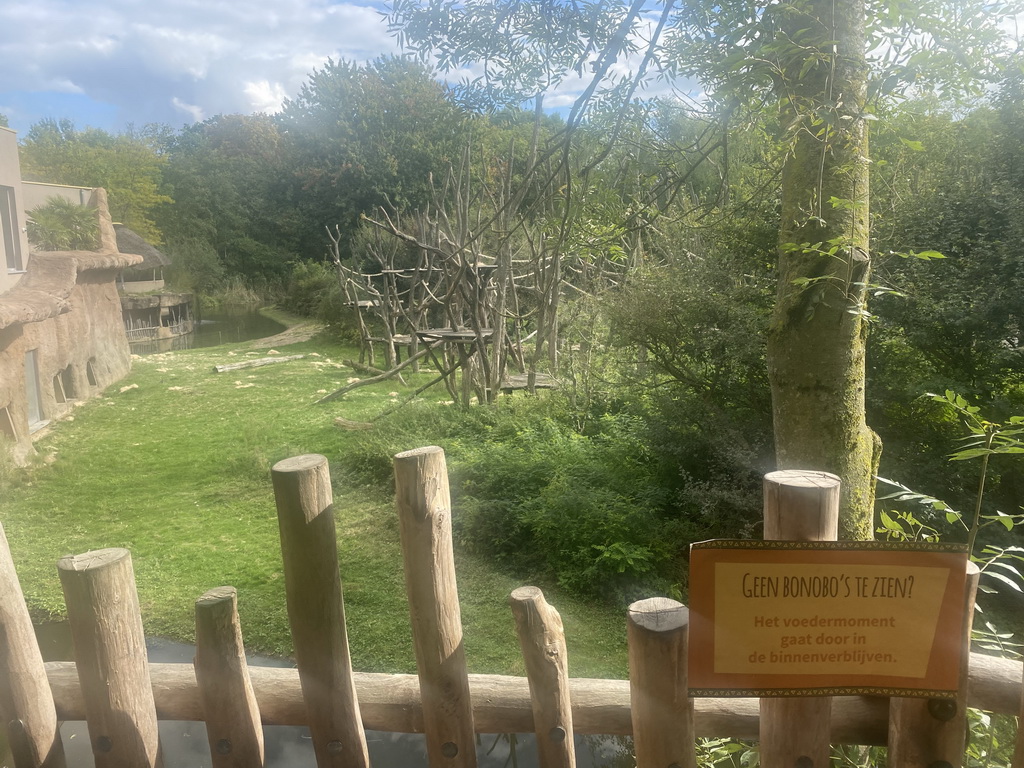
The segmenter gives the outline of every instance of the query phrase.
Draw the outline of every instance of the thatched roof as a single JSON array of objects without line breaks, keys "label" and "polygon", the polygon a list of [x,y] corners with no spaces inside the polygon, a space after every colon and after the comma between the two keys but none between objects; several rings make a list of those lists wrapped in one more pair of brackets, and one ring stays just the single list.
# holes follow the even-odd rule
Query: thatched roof
[{"label": "thatched roof", "polygon": [[147,242],[138,234],[124,225],[114,223],[114,228],[116,235],[117,248],[121,253],[130,254],[136,254],[142,256],[143,260],[141,264],[136,265],[136,269],[152,269],[167,266],[171,263],[169,258],[156,248]]}]

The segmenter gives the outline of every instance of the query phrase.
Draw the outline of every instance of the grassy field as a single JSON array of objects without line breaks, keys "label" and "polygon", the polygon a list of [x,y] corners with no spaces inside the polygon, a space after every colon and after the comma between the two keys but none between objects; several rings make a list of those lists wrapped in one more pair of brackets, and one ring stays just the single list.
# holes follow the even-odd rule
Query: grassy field
[{"label": "grassy field", "polygon": [[[291,652],[275,508],[268,470],[277,460],[305,453],[322,453],[330,459],[350,641],[355,668],[368,671],[411,671],[415,670],[393,500],[387,491],[355,481],[338,462],[364,433],[337,428],[334,418],[368,421],[434,375],[426,372],[407,378],[408,391],[395,381],[361,388],[330,404],[316,405],[314,401],[359,375],[342,363],[356,352],[320,337],[272,348],[279,355],[305,354],[304,359],[217,375],[213,366],[272,354],[265,341],[138,357],[129,377],[83,405],[36,443],[38,461],[26,471],[15,473],[0,501],[0,515],[29,605],[39,615],[63,615],[64,603],[54,563],[62,556],[110,546],[131,549],[147,634],[185,641],[194,639],[193,601],[207,589],[224,584],[237,586],[244,639],[249,650],[286,656]],[[466,652],[471,672],[523,673],[507,597],[520,582],[477,557],[456,550]],[[561,612],[566,628],[572,676],[626,676],[625,617],[621,610],[579,602],[556,590],[544,588],[549,601]]]}]

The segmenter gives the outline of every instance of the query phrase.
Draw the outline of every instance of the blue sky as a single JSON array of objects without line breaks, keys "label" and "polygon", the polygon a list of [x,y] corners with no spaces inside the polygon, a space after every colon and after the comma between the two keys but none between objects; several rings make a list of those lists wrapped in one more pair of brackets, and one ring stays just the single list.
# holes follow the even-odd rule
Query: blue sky
[{"label": "blue sky", "polygon": [[311,70],[323,64],[329,57],[363,61],[398,51],[373,3],[335,3],[319,0],[1,0],[0,9],[0,111],[21,134],[42,117],[71,118],[78,127],[92,126],[119,132],[126,124],[165,123],[174,128],[221,113],[276,111],[285,97],[294,95]]},{"label": "blue sky", "polygon": [[[381,3],[368,0],[335,3],[328,0],[0,0],[0,113],[7,115],[11,127],[22,134],[42,118],[70,118],[78,128],[92,126],[119,133],[128,124],[165,123],[174,129],[224,113],[276,112],[286,98],[295,95],[312,70],[332,58],[364,62],[382,55],[400,53],[379,12]],[[544,98],[547,109],[566,109],[587,83],[572,77]],[[457,70],[446,75],[455,82],[476,73]],[[638,62],[625,60],[615,66],[622,74]]]}]

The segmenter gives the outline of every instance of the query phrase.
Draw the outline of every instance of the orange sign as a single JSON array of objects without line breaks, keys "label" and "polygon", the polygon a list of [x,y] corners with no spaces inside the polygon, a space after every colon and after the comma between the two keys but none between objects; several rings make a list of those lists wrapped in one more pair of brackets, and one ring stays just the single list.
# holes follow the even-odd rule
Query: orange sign
[{"label": "orange sign", "polygon": [[967,555],[962,546],[842,542],[709,541],[691,545],[690,571],[689,683],[692,696],[774,696],[852,694],[951,696],[958,689]]}]

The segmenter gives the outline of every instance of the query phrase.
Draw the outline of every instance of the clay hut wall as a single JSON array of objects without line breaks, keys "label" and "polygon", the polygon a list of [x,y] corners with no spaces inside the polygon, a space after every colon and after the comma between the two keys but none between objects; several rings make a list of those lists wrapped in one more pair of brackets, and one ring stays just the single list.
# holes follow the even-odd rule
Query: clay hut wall
[{"label": "clay hut wall", "polygon": [[[46,424],[67,414],[75,402],[97,394],[129,373],[131,357],[123,323],[117,280],[120,270],[140,264],[142,256],[119,253],[103,189],[91,190],[88,204],[95,209],[99,221],[101,246],[98,251],[30,252],[25,247],[25,270],[4,272],[5,282],[0,283],[0,440],[0,449],[11,453],[17,463],[24,463],[33,452],[32,439]],[[3,158],[2,169],[17,169],[16,144],[6,140],[15,134],[0,130],[0,154]],[[18,200],[18,216],[24,221],[23,201]],[[30,382],[35,378],[37,398],[30,394]]]}]

